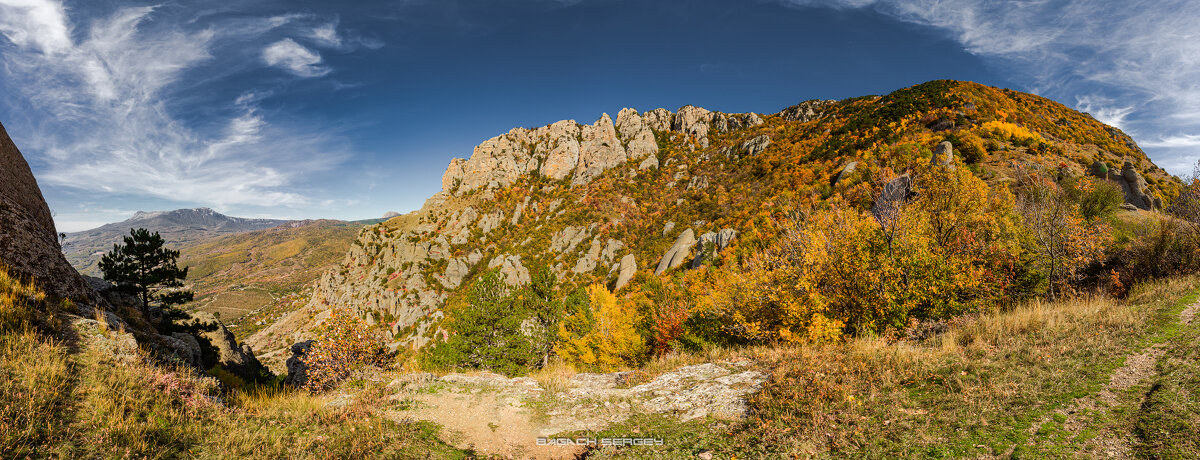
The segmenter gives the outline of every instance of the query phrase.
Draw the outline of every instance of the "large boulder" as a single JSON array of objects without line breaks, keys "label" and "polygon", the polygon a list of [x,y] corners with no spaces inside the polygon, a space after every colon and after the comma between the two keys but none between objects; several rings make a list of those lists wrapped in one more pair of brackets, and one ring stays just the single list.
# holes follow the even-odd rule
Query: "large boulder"
[{"label": "large boulder", "polygon": [[771,138],[767,135],[759,135],[741,144],[740,149],[746,156],[753,156],[765,150],[771,143]]},{"label": "large boulder", "polygon": [[314,343],[314,340],[306,340],[293,344],[290,348],[291,356],[286,360],[287,376],[284,381],[285,383],[299,387],[304,386],[307,382],[307,366],[303,359]]},{"label": "large boulder", "polygon": [[933,152],[933,155],[931,159],[931,164],[943,166],[951,166],[953,162],[953,147],[951,142],[947,141],[943,141],[936,146]]},{"label": "large boulder", "polygon": [[615,290],[618,290],[626,286],[636,273],[637,269],[636,259],[633,254],[627,254],[620,260],[618,277],[615,286]]},{"label": "large boulder", "polygon": [[689,228],[684,231],[676,240],[670,249],[667,250],[662,257],[655,271],[655,275],[659,275],[668,270],[682,265],[686,263],[692,249],[697,243],[693,230]]},{"label": "large boulder", "polygon": [[211,313],[202,311],[190,312],[191,317],[189,324],[207,329],[197,333],[197,337],[207,341],[216,349],[217,355],[214,362],[205,362],[204,367],[210,367],[219,364],[228,371],[245,380],[258,380],[270,375],[269,371],[261,364],[248,345],[238,345],[235,336]]}]

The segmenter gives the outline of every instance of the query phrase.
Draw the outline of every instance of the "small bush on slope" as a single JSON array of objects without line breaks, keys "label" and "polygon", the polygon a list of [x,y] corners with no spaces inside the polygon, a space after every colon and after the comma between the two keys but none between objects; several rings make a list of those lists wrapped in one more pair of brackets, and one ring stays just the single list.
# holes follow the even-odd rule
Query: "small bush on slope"
[{"label": "small bush on slope", "polygon": [[305,387],[313,391],[318,391],[331,388],[358,370],[370,367],[382,367],[388,363],[389,358],[385,342],[378,332],[370,327],[350,311],[342,309],[334,309],[318,331],[316,340],[301,359],[307,367]]}]

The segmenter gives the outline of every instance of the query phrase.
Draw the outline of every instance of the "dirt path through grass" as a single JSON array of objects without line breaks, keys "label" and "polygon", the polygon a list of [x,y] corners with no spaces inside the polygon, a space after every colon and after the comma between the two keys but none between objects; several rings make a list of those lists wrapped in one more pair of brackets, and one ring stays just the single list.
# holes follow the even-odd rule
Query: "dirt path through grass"
[{"label": "dirt path through grass", "polygon": [[[1098,394],[1076,399],[1069,408],[1056,410],[1054,414],[1031,426],[1031,433],[1036,433],[1052,418],[1064,418],[1063,427],[1076,439],[1091,437],[1084,444],[1085,449],[1079,453],[1086,456],[1116,459],[1134,458],[1134,447],[1137,442],[1132,421],[1124,414],[1113,412],[1123,404],[1136,406],[1140,404],[1145,394],[1132,395],[1127,394],[1130,389],[1143,385],[1157,375],[1156,364],[1166,351],[1163,343],[1149,346],[1137,353],[1129,355],[1122,366],[1112,372],[1108,381]],[[1179,323],[1186,326],[1191,324],[1200,308],[1200,300],[1183,309],[1179,316]]]}]

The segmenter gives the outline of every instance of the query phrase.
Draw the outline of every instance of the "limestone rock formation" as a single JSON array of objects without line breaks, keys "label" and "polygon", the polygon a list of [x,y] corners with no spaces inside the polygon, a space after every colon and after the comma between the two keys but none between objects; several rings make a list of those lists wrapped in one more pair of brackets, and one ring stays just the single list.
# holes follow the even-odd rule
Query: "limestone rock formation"
[{"label": "limestone rock formation", "polygon": [[1162,208],[1162,201],[1160,197],[1151,195],[1148,191],[1148,184],[1142,175],[1137,171],[1132,162],[1125,161],[1120,171],[1111,170],[1104,162],[1098,161],[1093,163],[1089,171],[1093,175],[1113,182],[1120,186],[1124,195],[1124,202],[1136,209],[1147,210],[1157,210]]},{"label": "limestone rock formation", "polygon": [[828,107],[837,102],[833,100],[809,100],[787,108],[777,114],[784,120],[802,122],[807,122],[821,118]]},{"label": "limestone rock formation", "polygon": [[636,161],[639,169],[644,170],[658,167],[656,132],[673,131],[687,135],[701,148],[709,146],[709,129],[722,133],[756,126],[763,123],[762,117],[754,113],[726,114],[688,105],[674,113],[661,108],[639,114],[635,109],[625,108],[619,112],[615,124],[606,113],[592,125],[581,125],[572,120],[564,120],[535,129],[517,128],[479,144],[468,159],[452,159],[442,177],[442,192],[447,195],[460,195],[479,189],[490,190],[510,185],[523,175],[534,172],[555,180],[570,178],[573,186],[586,184],[607,170],[629,161]]},{"label": "limestone rock formation", "polygon": [[747,156],[753,156],[765,150],[771,144],[771,138],[766,135],[759,135],[745,142],[741,146],[741,151]]},{"label": "limestone rock formation", "polygon": [[291,356],[286,360],[287,376],[284,382],[294,386],[301,387],[307,383],[307,366],[302,359],[307,353],[313,344],[314,340],[306,340],[294,344],[290,346]]},{"label": "limestone rock formation", "polygon": [[[618,113],[616,125],[620,138],[625,142],[627,156],[631,160],[638,160],[647,157],[654,157],[658,150],[658,146],[652,129],[634,109],[625,108]],[[652,162],[657,166],[657,157]],[[642,162],[650,160],[648,158]]]},{"label": "limestone rock formation", "polygon": [[764,122],[760,116],[756,113],[728,114],[716,112],[713,116],[712,124],[717,132],[722,133],[744,129],[760,125]]},{"label": "limestone rock formation", "polygon": [[201,346],[195,336],[181,332],[174,332],[169,335],[159,336],[163,340],[182,361],[191,366],[204,369],[203,355],[201,350]]},{"label": "limestone rock formation", "polygon": [[697,144],[702,148],[708,147],[709,143],[708,133],[713,114],[709,110],[689,105],[680,109],[673,121],[672,126],[672,130],[683,133],[694,139]]},{"label": "limestone rock formation", "polygon": [[857,161],[851,161],[842,167],[836,175],[832,179],[830,182],[830,186],[835,186],[843,180],[847,176],[855,171],[857,167],[858,163]]},{"label": "limestone rock formation", "polygon": [[601,118],[592,125],[583,127],[581,134],[583,141],[577,166],[572,184],[577,185],[589,182],[604,171],[622,163],[628,158],[623,146],[617,138],[616,131],[612,121],[607,114],[603,114]]},{"label": "limestone rock formation", "polygon": [[199,334],[218,350],[217,363],[205,363],[206,368],[219,363],[232,373],[246,380],[257,380],[259,376],[267,372],[266,368],[260,363],[248,345],[239,345],[234,336],[217,318],[210,313],[201,311],[191,312],[191,322],[215,326],[214,330],[202,332]]},{"label": "limestone rock formation", "polygon": [[61,250],[59,239],[52,216],[29,166],[1,124],[0,126],[0,262],[7,266],[13,275],[33,279],[49,295],[56,298],[73,299],[84,314],[94,306],[106,306],[105,302],[91,289],[80,275],[68,262]]},{"label": "limestone rock formation", "polygon": [[950,166],[953,162],[953,147],[950,141],[943,141],[935,147],[931,161],[931,165]]},{"label": "limestone rock formation", "polygon": [[668,270],[682,265],[686,263],[691,250],[697,243],[693,230],[689,228],[680,234],[670,249],[667,250],[662,257],[655,271],[655,275],[659,275]]},{"label": "limestone rock formation", "polygon": [[444,274],[440,282],[446,287],[452,289],[457,288],[461,283],[463,279],[469,272],[469,266],[460,258],[451,258],[448,263]]},{"label": "limestone rock formation", "polygon": [[726,228],[716,232],[708,232],[704,234],[699,238],[698,243],[697,253],[692,262],[692,268],[697,268],[706,260],[711,260],[716,257],[719,253],[731,244],[738,234],[736,230],[730,228]]},{"label": "limestone rock formation", "polygon": [[633,254],[627,254],[620,260],[619,267],[619,274],[615,286],[615,290],[618,290],[624,287],[633,277],[636,273],[637,269],[636,259]]},{"label": "limestone rock formation", "polygon": [[531,279],[529,271],[522,265],[520,256],[516,255],[508,255],[506,256],[498,256],[489,261],[488,268],[495,268],[499,267],[501,273],[504,277],[505,283],[511,286],[523,285],[529,283]]}]

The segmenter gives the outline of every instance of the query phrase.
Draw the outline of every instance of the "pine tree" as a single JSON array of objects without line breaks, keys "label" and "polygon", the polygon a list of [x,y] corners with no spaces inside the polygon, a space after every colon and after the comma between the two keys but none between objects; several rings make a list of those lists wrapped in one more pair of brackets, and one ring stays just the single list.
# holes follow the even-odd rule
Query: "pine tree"
[{"label": "pine tree", "polygon": [[103,256],[98,265],[105,278],[120,288],[137,294],[145,312],[149,313],[152,305],[157,306],[170,320],[173,312],[172,306],[188,302],[194,298],[193,292],[179,289],[187,275],[188,267],[179,268],[176,262],[180,251],[164,248],[164,240],[157,232],[151,233],[143,228],[131,229],[130,235],[123,238],[125,244],[114,244],[113,250]]}]

